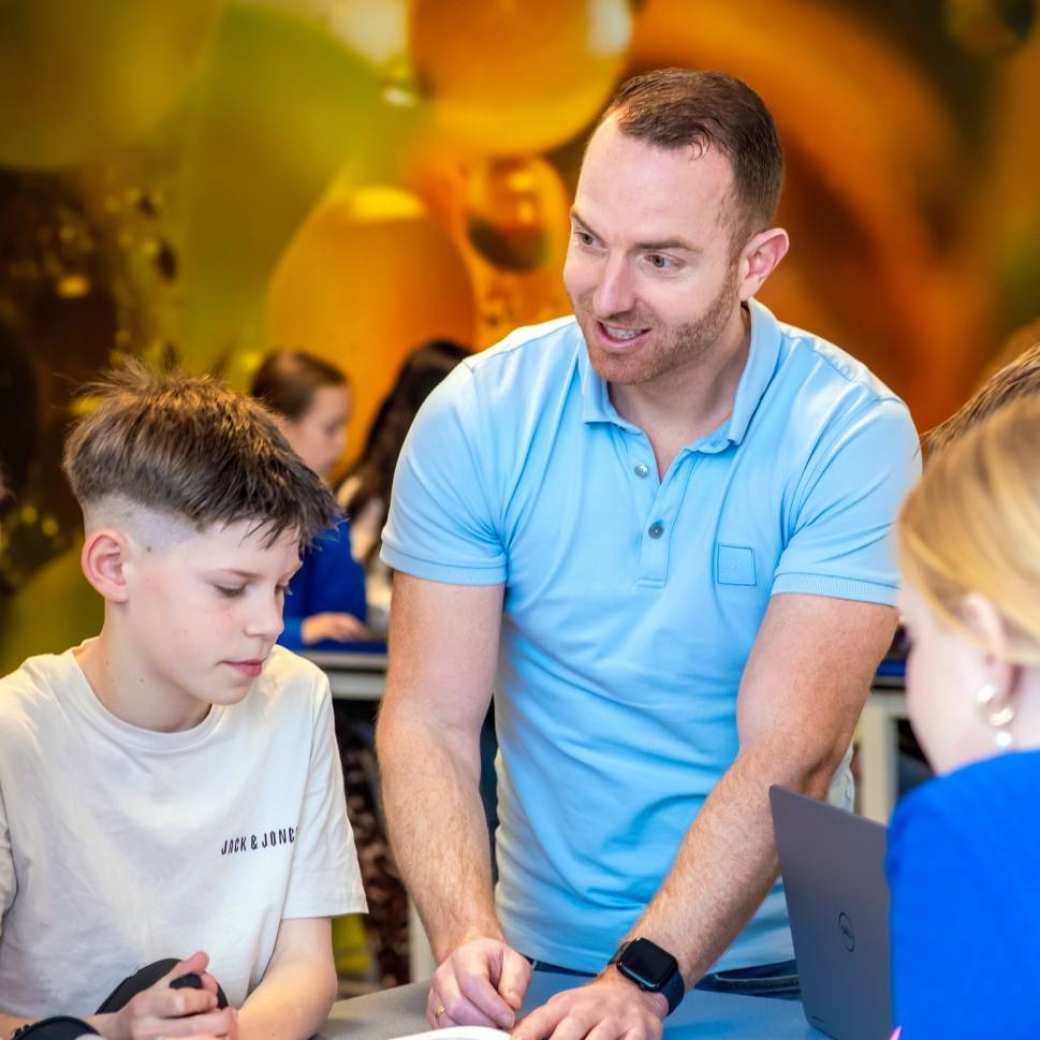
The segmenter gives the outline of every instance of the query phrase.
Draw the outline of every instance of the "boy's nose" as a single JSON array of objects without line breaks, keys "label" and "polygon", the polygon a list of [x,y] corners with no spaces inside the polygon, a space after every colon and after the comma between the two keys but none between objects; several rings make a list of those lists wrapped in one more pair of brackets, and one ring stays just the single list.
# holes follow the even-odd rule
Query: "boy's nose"
[{"label": "boy's nose", "polygon": [[247,625],[247,635],[262,637],[274,642],[284,629],[284,622],[281,602],[275,598],[270,601],[265,607],[258,607],[249,617]]}]

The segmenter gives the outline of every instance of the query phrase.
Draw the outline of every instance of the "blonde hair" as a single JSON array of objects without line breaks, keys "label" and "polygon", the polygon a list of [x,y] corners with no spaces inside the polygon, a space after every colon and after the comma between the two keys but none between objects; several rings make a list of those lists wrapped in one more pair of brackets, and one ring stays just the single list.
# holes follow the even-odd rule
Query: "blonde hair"
[{"label": "blonde hair", "polygon": [[1010,403],[962,435],[936,455],[902,507],[897,530],[897,548],[905,581],[919,592],[938,618],[977,643],[980,638],[964,623],[960,609],[966,595],[980,593],[1004,616],[1010,636],[1005,658],[1021,664],[1040,665],[1040,400],[1027,398]]}]

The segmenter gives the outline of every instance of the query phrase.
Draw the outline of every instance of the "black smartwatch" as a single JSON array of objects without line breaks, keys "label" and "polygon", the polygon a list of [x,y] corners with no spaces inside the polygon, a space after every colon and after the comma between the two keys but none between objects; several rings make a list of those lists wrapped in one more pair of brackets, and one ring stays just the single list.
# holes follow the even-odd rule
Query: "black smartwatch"
[{"label": "black smartwatch", "polygon": [[609,962],[623,975],[644,991],[662,993],[668,1002],[668,1014],[672,1013],[682,1000],[685,992],[685,985],[676,958],[646,938],[638,938],[621,944]]}]

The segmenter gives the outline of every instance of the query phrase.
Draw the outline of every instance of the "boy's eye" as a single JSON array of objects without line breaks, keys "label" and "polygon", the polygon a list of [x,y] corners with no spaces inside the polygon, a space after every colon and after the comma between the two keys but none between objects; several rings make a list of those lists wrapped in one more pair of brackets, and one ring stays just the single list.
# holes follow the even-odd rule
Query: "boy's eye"
[{"label": "boy's eye", "polygon": [[239,596],[244,592],[245,586],[232,587],[219,585],[214,586],[221,595],[227,598],[235,598]]}]

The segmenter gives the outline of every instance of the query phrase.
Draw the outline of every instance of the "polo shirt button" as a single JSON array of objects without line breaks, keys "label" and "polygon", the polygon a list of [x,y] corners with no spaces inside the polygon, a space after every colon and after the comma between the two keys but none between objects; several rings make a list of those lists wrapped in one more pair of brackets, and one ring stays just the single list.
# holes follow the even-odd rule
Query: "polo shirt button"
[{"label": "polo shirt button", "polygon": [[664,525],[659,521],[655,521],[648,529],[649,536],[654,539],[659,539],[662,535],[664,531]]},{"label": "polo shirt button", "polygon": [[643,463],[639,463],[634,468],[635,475],[640,478],[644,478],[648,476],[649,470],[648,466]]}]

